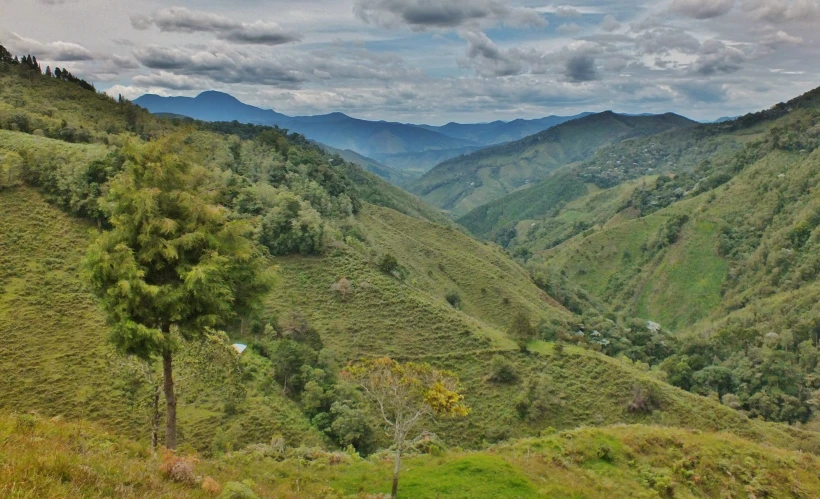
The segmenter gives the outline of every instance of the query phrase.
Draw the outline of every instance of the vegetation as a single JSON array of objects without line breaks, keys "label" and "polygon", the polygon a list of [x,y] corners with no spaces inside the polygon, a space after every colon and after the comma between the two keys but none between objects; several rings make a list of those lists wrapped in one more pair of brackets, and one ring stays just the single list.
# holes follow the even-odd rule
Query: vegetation
[{"label": "vegetation", "polygon": [[176,450],[176,399],[173,375],[173,356],[175,348],[172,331],[189,340],[203,336],[208,329],[221,326],[239,314],[255,308],[260,296],[268,291],[265,260],[248,235],[251,226],[241,220],[229,220],[227,209],[211,203],[207,171],[195,168],[174,154],[172,140],[164,139],[138,149],[128,144],[123,150],[125,160],[122,171],[111,180],[103,208],[113,230],[103,232],[89,249],[88,260],[91,283],[113,327],[111,339],[119,351],[147,361],[158,355],[162,358],[166,412],[166,448]]},{"label": "vegetation", "polygon": [[364,360],[346,367],[342,374],[351,379],[361,386],[366,396],[375,406],[379,416],[390,429],[395,447],[395,460],[391,496],[395,499],[397,494],[402,454],[411,431],[426,418],[438,415],[449,416],[466,416],[470,411],[462,402],[464,396],[459,393],[458,380],[453,374],[436,370],[425,364],[410,363],[402,364],[388,358]]},{"label": "vegetation", "polygon": [[[541,220],[519,222],[508,250],[473,239],[419,200],[293,134],[275,128],[155,117],[126,101],[115,100],[18,64],[0,64],[0,166],[0,336],[0,483],[32,496],[227,496],[326,497],[388,493],[395,456],[364,391],[341,373],[347,363],[390,356],[400,365],[429,365],[432,371],[452,373],[472,409],[466,417],[430,420],[424,437],[403,448],[402,493],[414,497],[571,497],[744,494],[812,496],[820,438],[814,430],[817,399],[817,265],[816,151],[812,148],[816,106],[800,104],[754,123],[741,152],[687,171],[656,172],[609,187],[584,180],[585,195],[557,204],[527,242],[521,229]],[[202,191],[201,199],[179,207],[214,207],[202,221],[237,229],[242,247],[274,254],[264,265],[279,277],[258,308],[239,306],[256,293],[239,287],[239,298],[205,322],[225,330],[172,328],[179,422],[178,453],[153,457],[151,440],[164,438],[159,367],[116,355],[103,307],[81,275],[84,251],[100,231],[116,234],[122,226],[108,200],[132,191],[124,181],[149,164],[175,165],[183,186],[170,182],[151,193],[162,198],[170,189]],[[17,114],[42,127],[25,132],[8,125]],[[48,128],[83,130],[83,141],[44,132]],[[225,273],[226,290],[253,282]],[[220,230],[208,230],[204,242],[220,239]],[[232,344],[248,345],[241,356]]]},{"label": "vegetation", "polygon": [[[817,218],[812,185],[816,185],[815,135],[817,90],[787,103],[728,124],[709,125],[624,142],[601,150],[592,160],[555,175],[551,180],[572,182],[573,178],[597,184],[585,194],[565,203],[552,196],[552,211],[534,220],[505,219],[516,225],[501,228],[490,219],[482,220],[483,213],[515,213],[515,205],[526,196],[548,195],[547,181],[461,219],[503,244],[536,274],[541,287],[573,311],[584,316],[585,327],[576,338],[612,355],[622,355],[658,368],[671,384],[705,395],[717,397],[752,416],[793,423],[809,423],[814,418],[816,383],[816,312],[808,304],[816,295],[814,280],[816,264],[812,251]],[[647,332],[647,320],[675,334]],[[625,166],[626,157],[636,158],[633,166]],[[630,317],[644,317],[643,322],[631,321]]]},{"label": "vegetation", "polygon": [[[482,451],[439,450],[408,452],[402,471],[402,495],[421,499],[441,497],[489,499],[500,497],[540,498],[655,497],[667,496],[701,498],[729,495],[736,497],[812,497],[820,487],[816,471],[820,461],[813,455],[759,445],[731,435],[652,426],[617,426],[557,432],[547,430],[541,437],[499,444]],[[185,454],[154,456],[149,447],[103,431],[91,424],[49,420],[35,415],[4,415],[0,416],[0,495],[23,493],[38,497],[250,497],[313,498],[336,497],[366,498],[388,493],[393,462],[389,455],[379,454],[363,459],[355,455],[306,447],[281,447],[267,443],[214,458]]]},{"label": "vegetation", "polygon": [[448,211],[457,216],[461,216],[480,206],[493,201],[519,189],[531,186],[559,167],[589,158],[602,146],[630,138],[692,126],[694,122],[673,114],[654,116],[629,117],[607,112],[572,120],[521,140],[485,149],[441,163],[420,179],[407,184],[408,189],[432,205]]}]

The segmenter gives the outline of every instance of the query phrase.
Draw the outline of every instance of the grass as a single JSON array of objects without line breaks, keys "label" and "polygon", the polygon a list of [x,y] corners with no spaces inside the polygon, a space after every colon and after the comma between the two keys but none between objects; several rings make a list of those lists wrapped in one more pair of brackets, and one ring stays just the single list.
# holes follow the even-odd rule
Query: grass
[{"label": "grass", "polygon": [[[454,371],[462,378],[473,414],[464,420],[443,422],[433,428],[448,444],[478,447],[498,439],[536,435],[548,426],[564,429],[585,425],[645,422],[706,429],[728,429],[750,438],[795,448],[811,448],[812,438],[791,436],[777,426],[757,424],[705,398],[674,389],[621,362],[596,353],[568,347],[560,358],[552,354],[549,344],[533,344],[533,349],[546,355],[521,355],[505,334],[506,310],[529,309],[535,318],[563,322],[568,313],[550,304],[522,270],[495,247],[475,242],[459,232],[380,208],[368,207],[360,218],[375,247],[397,252],[397,259],[410,270],[405,282],[379,272],[367,253],[345,246],[321,258],[290,257],[278,259],[280,282],[269,301],[270,310],[281,315],[297,309],[305,314],[340,364],[362,356],[389,354],[401,359],[420,359]],[[0,386],[6,395],[0,401],[3,410],[35,410],[44,415],[89,419],[135,438],[146,439],[145,423],[129,413],[127,396],[112,387],[107,360],[111,355],[102,318],[78,275],[89,228],[62,214],[31,189],[19,188],[0,192],[2,284],[0,307],[2,333],[7,340],[0,349]],[[233,417],[224,415],[216,387],[198,383],[185,388],[180,417],[184,440],[201,450],[208,450],[218,429],[239,431],[238,444],[265,442],[275,433],[285,434],[290,442],[319,442],[296,405],[283,398],[277,390],[264,394],[256,390],[270,366],[250,351],[244,358],[249,394],[246,411]],[[522,385],[487,382],[492,356],[502,354],[514,361],[521,379],[548,374],[560,399],[544,417],[532,421],[519,419],[512,405]],[[663,395],[662,410],[648,416],[636,416],[625,411],[635,384],[652,383]],[[351,297],[345,301],[330,291],[330,285],[344,274],[355,283]],[[444,292],[452,287],[462,293],[463,310],[454,310],[444,299]],[[417,243],[407,242],[407,234],[416,234]]]},{"label": "grass", "polygon": [[[399,487],[400,497],[427,498],[527,498],[670,497],[693,498],[722,497],[814,497],[820,488],[820,458],[813,455],[764,446],[727,434],[638,425],[624,425],[553,432],[537,438],[502,443],[479,452],[452,450],[431,454],[411,454],[404,460]],[[154,455],[146,446],[106,432],[93,425],[45,419],[37,416],[0,414],[0,497],[18,498],[63,497],[105,497],[142,498],[181,497],[200,498],[219,497],[217,490],[241,482],[260,497],[299,498],[365,498],[389,491],[393,463],[388,453],[365,458],[304,448],[291,448],[278,458],[264,445],[211,460],[182,453],[183,462],[191,463],[191,471],[176,475],[185,480],[174,481],[162,471],[163,462],[172,462]],[[211,492],[202,486],[207,477]]]},{"label": "grass", "polygon": [[[44,415],[96,421],[115,431],[134,438],[146,439],[148,435],[147,419],[121,386],[118,356],[107,342],[108,330],[102,314],[81,277],[82,261],[92,230],[90,226],[67,216],[28,187],[0,190],[0,337],[4,338],[0,346],[0,408],[10,411],[37,411]],[[181,364],[181,390],[180,424],[183,441],[201,450],[208,450],[218,429],[240,425],[240,439],[247,443],[269,439],[272,434],[281,433],[293,441],[319,442],[319,437],[309,427],[300,410],[278,392],[265,395],[257,394],[252,383],[246,412],[233,416],[224,415],[219,387],[200,382],[192,375],[186,375]]]}]

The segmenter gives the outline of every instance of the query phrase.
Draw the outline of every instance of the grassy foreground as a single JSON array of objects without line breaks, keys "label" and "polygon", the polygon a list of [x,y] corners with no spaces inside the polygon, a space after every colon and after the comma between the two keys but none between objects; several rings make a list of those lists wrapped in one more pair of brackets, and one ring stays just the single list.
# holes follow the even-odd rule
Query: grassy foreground
[{"label": "grassy foreground", "polygon": [[[481,452],[445,451],[414,455],[405,461],[399,496],[417,498],[534,498],[779,497],[812,498],[820,488],[820,459],[814,455],[766,447],[726,434],[637,425],[578,429],[497,445]],[[0,497],[19,498],[65,497],[196,497],[359,498],[378,497],[389,490],[391,467],[390,454],[377,454],[367,459],[344,453],[331,453],[309,448],[277,448],[263,444],[210,461],[192,456],[155,456],[146,446],[101,431],[90,424],[47,419],[32,415],[1,415],[0,420]]]}]

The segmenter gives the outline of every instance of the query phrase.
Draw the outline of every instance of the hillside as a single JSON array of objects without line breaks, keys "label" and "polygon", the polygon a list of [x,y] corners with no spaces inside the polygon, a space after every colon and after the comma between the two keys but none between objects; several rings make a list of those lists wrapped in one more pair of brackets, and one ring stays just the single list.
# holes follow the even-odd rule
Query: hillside
[{"label": "hillside", "polygon": [[388,166],[377,161],[375,159],[369,158],[349,149],[343,150],[338,149],[322,144],[317,144],[323,149],[329,153],[338,155],[346,161],[358,165],[363,169],[380,177],[390,182],[391,184],[399,186],[421,176],[422,172],[412,170],[412,167],[405,169],[396,168]]},{"label": "hillside", "polygon": [[606,170],[596,167],[621,156],[601,155],[577,168],[574,176],[598,181],[598,185],[579,188],[574,200],[553,198],[550,211],[535,218],[520,220],[494,234],[540,278],[544,289],[570,309],[589,316],[642,317],[676,333],[674,345],[667,351],[654,353],[650,362],[657,364],[673,384],[702,394],[714,393],[751,414],[782,421],[816,422],[818,386],[816,381],[818,324],[817,241],[820,222],[817,191],[818,179],[817,133],[819,92],[815,90],[788,103],[734,121],[689,131],[701,136],[700,145],[684,152],[683,144],[696,140],[685,133],[659,136],[621,144],[622,148],[648,147],[639,141],[654,140],[656,156],[632,169]]},{"label": "hillside", "polygon": [[[555,223],[563,223],[551,214],[566,203],[592,193],[633,180],[662,173],[686,174],[690,185],[703,176],[715,175],[749,144],[764,137],[775,120],[781,119],[788,109],[805,105],[804,99],[800,98],[765,111],[750,114],[736,120],[699,125],[628,140],[602,147],[588,160],[561,168],[528,189],[513,192],[501,198],[478,207],[459,218],[458,222],[480,238],[495,240],[506,246],[516,233],[515,229],[522,223],[535,224],[534,229],[525,231],[535,247],[543,247],[545,241],[563,240],[589,227],[576,226],[556,228]],[[583,224],[592,223],[591,219],[584,217]],[[568,220],[572,226],[579,220]],[[586,183],[589,189],[581,188]]]},{"label": "hillside", "polygon": [[[538,438],[496,445],[480,453],[438,449],[409,455],[402,476],[402,495],[418,499],[446,497],[470,499],[521,498],[675,497],[694,498],[754,495],[758,497],[811,497],[820,487],[817,472],[820,462],[817,456],[763,446],[729,435],[644,426],[621,426],[550,433]],[[382,454],[365,459],[345,453],[306,448],[278,448],[264,444],[208,460],[190,456],[158,458],[145,446],[105,432],[92,425],[50,420],[34,416],[0,414],[0,495],[43,497],[192,497],[366,498],[389,490],[390,462]]]},{"label": "hillside", "polygon": [[630,138],[654,134],[672,129],[686,128],[695,124],[691,120],[675,115],[647,116],[632,117],[606,112],[570,121],[540,133],[515,142],[486,149],[442,163],[419,179],[408,184],[408,189],[429,203],[459,216],[514,191],[531,186],[559,167],[589,158],[601,147]]},{"label": "hillside", "polygon": [[[41,495],[206,495],[199,488],[170,483],[150,473],[157,465],[144,445],[83,428],[87,421],[142,443],[150,439],[159,376],[157,363],[140,363],[113,353],[103,312],[89,290],[82,260],[89,243],[109,221],[101,207],[112,178],[157,146],[170,159],[198,165],[221,205],[252,226],[254,240],[267,254],[278,279],[261,310],[252,311],[196,342],[178,338],[177,370],[180,398],[181,448],[215,460],[201,462],[201,472],[222,482],[247,479],[263,495],[332,495],[331,487],[349,495],[384,490],[388,442],[359,390],[340,375],[341,367],[362,357],[389,355],[401,361],[423,361],[459,376],[472,413],[460,420],[442,419],[425,427],[435,433],[431,455],[448,446],[471,450],[410,458],[405,490],[459,497],[449,484],[458,479],[467,498],[522,493],[537,496],[595,497],[601,493],[656,493],[671,486],[696,497],[720,489],[779,493],[785,476],[799,477],[820,453],[820,434],[797,427],[811,420],[808,370],[815,369],[809,348],[792,366],[804,366],[796,385],[775,361],[745,375],[750,379],[777,380],[780,399],[728,399],[720,377],[696,376],[682,368],[692,351],[677,348],[677,340],[648,322],[569,303],[561,278],[534,276],[498,246],[475,240],[414,197],[298,136],[273,127],[157,118],[125,101],[117,102],[71,82],[57,80],[20,65],[0,64],[0,331],[6,340],[0,349],[0,410],[25,414],[0,420],[0,448],[29,448],[9,465],[0,451],[0,478]],[[728,466],[744,479],[688,483],[694,465],[683,459],[702,451],[705,477]],[[516,317],[524,317],[534,335],[518,345],[510,330]],[[750,344],[749,350],[774,361],[783,357],[778,349]],[[792,326],[790,338],[803,344],[809,323]],[[785,134],[777,143],[790,148],[809,136]],[[795,239],[809,250],[815,242],[800,229]],[[813,306],[807,293],[800,302],[782,301],[775,305]],[[775,482],[754,481],[762,465]],[[35,457],[43,444],[63,452]],[[807,453],[803,462],[788,461],[796,449]],[[614,204],[601,199],[597,213],[607,213]],[[95,432],[85,448],[78,446],[85,431]],[[717,356],[739,349],[728,340]],[[97,468],[93,457],[104,455],[108,468]],[[660,209],[646,215],[678,220]],[[230,346],[236,341],[249,347],[240,355]],[[463,478],[476,462],[474,475],[493,480]],[[619,193],[630,198],[645,183]],[[756,416],[796,425],[765,422]],[[590,469],[608,477],[604,483]]]}]

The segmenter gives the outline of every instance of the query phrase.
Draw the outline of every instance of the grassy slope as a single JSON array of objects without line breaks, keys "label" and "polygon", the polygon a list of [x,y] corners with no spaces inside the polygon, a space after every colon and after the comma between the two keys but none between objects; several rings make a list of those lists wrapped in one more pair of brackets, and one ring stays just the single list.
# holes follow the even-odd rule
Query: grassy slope
[{"label": "grassy slope", "polygon": [[[403,497],[493,499],[497,497],[591,499],[601,497],[670,497],[693,498],[718,497],[814,497],[820,489],[820,460],[815,456],[763,446],[726,434],[697,432],[649,426],[618,426],[556,433],[538,438],[502,444],[481,452],[447,451],[438,455],[408,456],[404,462],[399,490]],[[25,497],[214,497],[218,494],[206,491],[197,483],[174,483],[159,471],[161,463],[146,447],[101,431],[90,425],[0,415],[0,496]],[[365,460],[337,454],[291,451],[283,462],[264,456],[264,446],[254,450],[236,453],[214,460],[196,461],[193,475],[212,479],[220,486],[243,479],[260,497],[298,498],[361,497],[388,492],[391,469],[390,457],[383,455]]]},{"label": "grassy slope", "polygon": [[[104,422],[107,427],[131,436],[143,438],[147,436],[146,421],[129,409],[127,395],[115,389],[113,382],[117,367],[111,363],[116,357],[107,342],[107,330],[103,315],[80,277],[83,257],[91,235],[91,227],[67,216],[28,187],[0,191],[0,335],[3,339],[0,350],[0,407],[9,410],[35,410],[50,416],[61,415]],[[188,386],[190,392],[183,397],[179,413],[183,440],[201,449],[208,449],[217,428],[240,424],[247,440],[256,441],[278,431],[294,441],[319,441],[295,406],[276,392],[264,397],[251,394],[247,413],[234,417],[225,417],[220,407],[208,401],[215,387]]]},{"label": "grassy slope", "polygon": [[646,135],[670,129],[689,126],[692,122],[674,115],[667,115],[651,117],[626,117],[607,112],[571,121],[519,141],[487,149],[442,163],[420,179],[408,184],[408,188],[432,205],[451,211],[456,215],[463,215],[475,208],[535,182],[560,166],[588,158],[600,147],[632,137]]},{"label": "grassy slope", "polygon": [[[551,358],[548,345],[545,356],[519,354],[503,331],[516,309],[565,329],[573,317],[555,305],[531,283],[527,274],[496,248],[475,241],[456,230],[371,205],[360,217],[359,225],[370,240],[369,247],[341,247],[322,258],[287,257],[279,259],[281,283],[270,299],[270,309],[282,314],[298,309],[306,314],[340,362],[361,356],[390,354],[400,358],[419,358],[454,370],[462,377],[475,413],[463,421],[445,423],[436,430],[448,441],[474,446],[485,440],[536,434],[546,427],[572,428],[578,425],[626,422],[654,422],[700,428],[723,428],[782,445],[796,445],[773,426],[753,427],[745,418],[712,402],[653,381],[643,373],[599,354],[569,348],[567,357]],[[30,240],[35,248],[17,243],[3,248],[4,269],[2,309],[13,341],[0,360],[12,396],[3,399],[3,406],[100,420],[131,435],[141,433],[137,422],[123,417],[125,401],[107,385],[108,374],[91,360],[75,363],[78,352],[89,352],[88,359],[98,359],[107,350],[101,317],[78,278],[79,264],[87,239],[87,228],[62,214],[29,188],[3,191],[3,241]],[[246,442],[263,441],[275,431],[289,436],[291,441],[314,441],[295,407],[285,400],[252,395],[249,411],[236,419],[222,419],[221,412],[207,398],[188,400],[182,408],[182,428],[197,447],[207,449],[217,429],[239,424]],[[533,421],[519,421],[512,404],[522,384],[501,385],[487,381],[491,357],[501,351],[515,363],[522,379],[549,374],[560,400],[546,417]],[[625,411],[635,385],[645,383],[655,385],[664,399],[662,410],[648,416],[635,416]],[[404,283],[379,272],[372,264],[371,249],[394,252],[409,273]],[[330,291],[330,285],[343,275],[354,281],[354,294],[345,302]],[[456,289],[462,297],[463,311],[453,310],[442,295]],[[71,290],[64,299],[51,290],[50,282],[60,277],[59,286]],[[22,292],[20,275],[40,275]],[[41,367],[48,359],[61,375],[58,379]],[[48,263],[52,253],[57,270],[30,271]],[[70,243],[57,242],[53,234],[74,233]],[[29,378],[25,386],[19,383],[21,365]],[[87,364],[93,366],[87,372],[65,375]],[[94,402],[85,406],[77,397],[78,393]],[[247,360],[252,365],[263,361],[251,355]],[[21,351],[26,352],[23,362],[15,354]],[[85,307],[71,305],[78,299]]]},{"label": "grassy slope", "polygon": [[[655,320],[672,329],[685,329],[707,318],[718,319],[732,310],[746,306],[773,293],[786,292],[811,283],[810,276],[816,262],[808,247],[799,248],[792,261],[778,271],[773,259],[767,263],[763,255],[782,249],[787,253],[793,251],[788,242],[789,234],[799,223],[808,218],[817,206],[811,187],[818,181],[818,155],[795,152],[773,151],[735,177],[729,184],[712,192],[679,202],[661,211],[637,220],[621,216],[611,219],[603,229],[582,234],[558,247],[542,252],[532,261],[535,266],[546,264],[564,272],[593,294],[637,315]],[[665,221],[675,214],[687,214],[691,219],[683,228],[677,243],[655,255],[643,251],[642,246],[653,241]],[[721,257],[718,252],[718,243],[724,231],[736,229],[753,245],[733,260]],[[731,267],[738,277],[727,282]],[[772,277],[773,271],[792,275]]]},{"label": "grassy slope", "polygon": [[[544,355],[521,355],[503,332],[515,310],[526,310],[535,317],[554,323],[556,328],[566,328],[574,320],[532,284],[527,276],[495,247],[483,245],[454,230],[429,224],[382,208],[370,207],[359,219],[374,248],[392,251],[410,272],[404,283],[379,272],[364,253],[344,247],[323,258],[288,257],[279,260],[281,283],[268,302],[272,311],[281,315],[294,310],[302,312],[321,333],[324,342],[341,363],[364,356],[389,354],[401,359],[422,359],[457,372],[462,380],[474,411],[466,420],[445,422],[436,431],[449,442],[472,446],[483,440],[491,441],[500,437],[534,435],[549,425],[559,428],[626,422],[648,422],[707,429],[727,429],[757,439],[795,445],[795,441],[770,425],[759,425],[710,400],[675,389],[653,379],[645,373],[603,355],[569,347],[567,356],[554,357],[548,344],[532,345]],[[557,393],[557,402],[546,417],[532,421],[519,420],[512,403],[523,386],[519,383],[508,385],[486,381],[493,355],[506,355],[516,366],[521,379],[547,374]],[[648,416],[634,415],[625,410],[636,385],[653,385],[664,401],[661,410]],[[353,294],[345,301],[330,290],[330,285],[344,275],[353,282]],[[448,289],[457,289],[462,297],[463,311],[455,311],[442,298]]]}]

